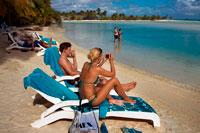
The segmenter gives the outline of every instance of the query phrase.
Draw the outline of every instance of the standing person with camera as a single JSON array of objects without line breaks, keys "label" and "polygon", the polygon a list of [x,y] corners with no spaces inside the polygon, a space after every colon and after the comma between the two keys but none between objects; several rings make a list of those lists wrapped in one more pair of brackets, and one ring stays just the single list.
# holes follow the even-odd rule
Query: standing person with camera
[{"label": "standing person with camera", "polygon": [[[88,59],[90,60],[90,64],[89,62],[85,62],[80,76],[80,97],[83,99],[88,99],[89,101],[89,105],[92,106],[97,106],[103,102],[105,100],[103,99],[108,99],[110,103],[118,104],[119,105],[123,104],[123,102],[126,102],[134,104],[136,101],[130,98],[125,94],[124,90],[119,81],[115,76],[116,72],[115,73],[114,61],[113,63],[114,59],[113,56],[110,54],[106,56],[105,54],[103,57],[102,52],[103,51],[99,48],[94,48],[92,49],[91,49],[89,54],[88,55]],[[100,75],[107,77],[111,77],[111,79],[109,80],[103,85],[101,87],[95,86],[97,83]],[[117,93],[124,99],[122,100],[118,100],[111,98],[113,97],[109,95],[109,92],[114,88]],[[107,57],[110,63],[110,71],[108,71],[102,68],[101,65],[107,60],[106,57]]]}]

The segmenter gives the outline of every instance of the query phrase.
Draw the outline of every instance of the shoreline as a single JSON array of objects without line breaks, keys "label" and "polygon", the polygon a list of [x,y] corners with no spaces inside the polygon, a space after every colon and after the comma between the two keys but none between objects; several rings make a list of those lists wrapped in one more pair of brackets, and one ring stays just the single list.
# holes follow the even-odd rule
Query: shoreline
[{"label": "shoreline", "polygon": [[191,21],[189,20],[62,20],[62,22],[111,22],[115,21],[113,22],[117,21],[121,22],[119,21],[124,22],[141,22],[139,21],[144,22],[171,22],[184,21],[184,22],[187,21]]},{"label": "shoreline", "polygon": [[[115,66],[117,74],[116,76],[122,84],[133,80],[137,82],[136,88],[127,93],[131,96],[140,97],[153,107],[158,114],[161,120],[161,127],[154,128],[151,123],[145,121],[121,119],[101,119],[99,125],[103,122],[105,122],[109,132],[121,132],[120,126],[126,126],[129,128],[134,128],[139,131],[152,133],[156,132],[160,133],[171,132],[199,132],[200,130],[199,124],[200,110],[199,108],[200,104],[199,97],[200,99],[200,93],[195,91],[191,88],[160,76],[144,71],[132,67],[115,61]],[[22,79],[31,73],[34,69],[38,67],[51,76],[54,75],[51,69],[43,63],[43,57],[37,55],[31,51],[27,52],[22,52],[19,50],[11,50],[9,53],[4,51],[5,47],[11,44],[11,43],[5,40],[8,38],[4,38],[4,40],[0,41],[1,51],[3,51],[0,62],[0,68],[1,72],[0,79],[1,91],[0,95],[1,99],[1,104],[0,115],[2,118],[0,121],[0,132],[20,132],[24,133],[29,132],[47,132],[51,133],[58,132],[66,132],[71,124],[71,120],[61,120],[41,128],[37,129],[30,126],[30,123],[40,118],[41,113],[47,109],[43,104],[35,104],[31,96],[36,93],[30,87],[26,90],[23,89]],[[72,42],[72,49],[76,50],[78,66],[80,70],[86,60],[87,62],[87,54],[89,50],[79,46],[64,36],[65,30],[60,27],[54,26],[49,27],[44,27],[42,31],[36,31],[37,33],[46,37],[51,37],[60,43],[66,41]],[[107,61],[103,67],[109,70],[109,65]]]}]

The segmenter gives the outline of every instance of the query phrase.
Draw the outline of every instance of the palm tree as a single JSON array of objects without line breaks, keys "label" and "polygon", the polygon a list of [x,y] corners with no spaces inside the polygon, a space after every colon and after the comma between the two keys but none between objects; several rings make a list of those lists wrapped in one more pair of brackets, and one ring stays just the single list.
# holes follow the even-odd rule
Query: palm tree
[{"label": "palm tree", "polygon": [[100,17],[101,9],[99,7],[97,10],[96,8],[97,15],[99,15]]},{"label": "palm tree", "polygon": [[106,17],[107,15],[107,11],[105,9],[102,14],[104,14],[102,15]]},{"label": "palm tree", "polygon": [[125,20],[126,19],[126,15],[124,13],[120,13],[119,16],[120,21],[121,20]]},{"label": "palm tree", "polygon": [[6,21],[7,24],[11,25],[16,24],[14,25],[35,24],[46,25],[51,23],[51,21],[55,21],[60,22],[60,17],[58,13],[59,12],[57,12],[51,8],[51,5],[50,0],[0,0],[0,10],[1,8],[0,18],[5,21]]},{"label": "palm tree", "polygon": [[118,13],[113,13],[111,17],[112,20],[117,20],[118,18]]}]

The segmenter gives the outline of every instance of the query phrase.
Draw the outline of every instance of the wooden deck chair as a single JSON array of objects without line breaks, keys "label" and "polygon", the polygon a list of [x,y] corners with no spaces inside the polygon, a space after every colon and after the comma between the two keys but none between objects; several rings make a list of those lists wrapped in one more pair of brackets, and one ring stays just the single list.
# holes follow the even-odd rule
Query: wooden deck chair
[{"label": "wooden deck chair", "polygon": [[[24,87],[26,88],[29,86],[33,87],[40,95],[50,102],[54,104],[54,105],[49,108],[44,112],[41,115],[40,119],[32,123],[32,127],[39,128],[46,125],[61,119],[73,119],[74,117],[74,110],[77,110],[79,103],[79,98],[76,93],[75,93],[61,84],[54,80],[41,70],[42,69],[36,68],[34,72],[27,77],[24,78]],[[160,125],[160,118],[152,107],[140,98],[138,97],[129,97],[137,101],[136,102],[135,104],[125,103],[121,106],[115,105],[108,103],[106,99],[97,109],[99,109],[100,114],[100,118],[115,117],[125,118],[132,119],[136,119],[149,120],[153,121],[153,125],[157,127],[161,126]],[[84,99],[82,103],[86,103],[89,101]],[[112,97],[120,99],[120,97],[118,96],[114,96]]]}]

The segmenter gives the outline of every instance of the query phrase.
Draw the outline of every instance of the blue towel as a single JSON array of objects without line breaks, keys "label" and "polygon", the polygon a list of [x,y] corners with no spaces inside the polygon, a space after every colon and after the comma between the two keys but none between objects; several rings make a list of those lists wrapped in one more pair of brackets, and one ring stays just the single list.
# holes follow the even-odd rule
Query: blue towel
[{"label": "blue towel", "polygon": [[140,131],[138,131],[134,129],[135,128],[130,129],[126,127],[123,127],[122,131],[123,129],[123,133],[143,133]]},{"label": "blue towel", "polygon": [[99,117],[102,118],[106,118],[107,112],[108,112],[109,104],[108,100],[106,99],[98,106],[100,107],[99,112]]},{"label": "blue towel", "polygon": [[[122,111],[140,112],[145,112],[156,113],[154,109],[147,103],[141,98],[139,97],[130,97],[130,96],[128,97],[132,99],[137,101],[136,102],[135,104],[125,103],[122,104],[124,105],[118,106],[120,105],[110,104],[106,98],[99,106],[99,117],[102,118],[106,118],[107,112]],[[121,100],[123,99],[119,96],[115,96],[113,95],[111,96],[115,99]],[[85,107],[84,110],[86,112],[91,110],[91,108]],[[75,107],[72,109],[77,110],[79,109]]]},{"label": "blue towel", "polygon": [[[60,65],[58,63],[59,57],[60,59],[60,54],[56,46],[52,46],[54,47],[51,47],[45,50],[44,57],[44,62],[46,65],[50,65],[50,67],[53,71],[55,74],[55,75],[60,76],[64,76],[64,74],[60,67]],[[70,85],[67,81],[64,81],[66,86],[69,87],[75,87],[74,85]]]},{"label": "blue towel", "polygon": [[[50,43],[50,38],[45,38],[42,36],[40,36],[41,40],[45,41],[49,43]],[[52,44],[56,45],[56,41],[54,40],[52,40]]]},{"label": "blue towel", "polygon": [[41,70],[41,69],[38,68],[34,70],[33,73],[28,76],[24,78],[24,87],[27,88],[29,86],[33,87],[33,88],[53,97],[55,97],[61,99],[62,101],[69,100],[77,100],[79,99],[78,95],[68,88],[67,88],[61,84],[56,81]]},{"label": "blue towel", "polygon": [[[29,86],[33,87],[33,88],[42,92],[50,96],[58,98],[62,100],[62,101],[69,100],[79,100],[79,96],[68,88],[67,88],[53,79],[40,69],[38,68],[36,68],[30,75],[24,78],[24,88],[26,88]],[[105,106],[109,104],[108,103],[107,100],[103,100],[105,101],[100,105],[100,118],[105,118],[109,106]],[[72,106],[72,109],[77,110],[80,108],[76,106]],[[90,109],[86,109],[87,111],[92,110]],[[87,108],[89,108],[88,106]]]},{"label": "blue towel", "polygon": [[108,131],[104,122],[103,122],[100,128],[101,132],[102,133],[108,133]]}]

